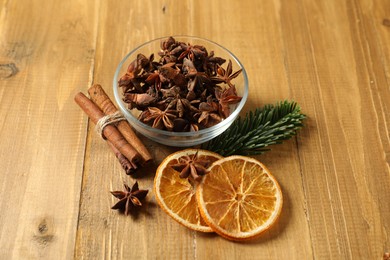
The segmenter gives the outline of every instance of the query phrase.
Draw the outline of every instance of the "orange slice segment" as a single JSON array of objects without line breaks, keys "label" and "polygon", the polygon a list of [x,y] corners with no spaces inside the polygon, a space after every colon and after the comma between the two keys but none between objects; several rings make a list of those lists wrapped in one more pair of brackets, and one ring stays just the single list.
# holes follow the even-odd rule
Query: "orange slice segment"
[{"label": "orange slice segment", "polygon": [[255,238],[273,226],[280,214],[283,202],[282,193],[279,184],[266,167],[255,159],[243,156],[231,156],[217,161],[208,169],[209,173],[205,175],[197,189],[197,196],[198,206],[202,216],[206,223],[218,234],[228,239],[235,240],[247,240]]},{"label": "orange slice segment", "polygon": [[206,224],[202,218],[198,209],[196,198],[196,190],[197,182],[184,178],[179,178],[179,172],[174,170],[171,166],[178,163],[178,159],[184,156],[194,155],[196,152],[199,159],[205,159],[210,161],[210,165],[223,157],[215,153],[209,151],[197,149],[188,149],[176,152],[164,159],[157,169],[154,181],[154,190],[157,202],[164,211],[175,220],[181,224],[193,230],[204,232],[213,232],[211,228]]}]

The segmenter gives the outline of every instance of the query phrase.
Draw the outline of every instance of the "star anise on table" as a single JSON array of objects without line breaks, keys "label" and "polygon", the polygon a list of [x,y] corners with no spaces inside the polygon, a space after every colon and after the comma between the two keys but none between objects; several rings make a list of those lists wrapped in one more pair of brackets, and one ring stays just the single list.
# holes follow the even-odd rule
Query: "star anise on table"
[{"label": "star anise on table", "polygon": [[145,198],[148,192],[148,190],[140,190],[138,186],[138,182],[134,182],[136,183],[130,188],[127,184],[124,183],[125,190],[123,191],[111,191],[112,195],[119,199],[119,200],[113,207],[112,205],[112,209],[116,209],[122,211],[126,216],[130,213],[133,208],[142,206],[142,205],[141,201]]},{"label": "star anise on table", "polygon": [[215,77],[211,77],[211,80],[217,83],[221,83],[223,82],[229,85],[230,87],[234,85],[230,82],[235,78],[241,73],[242,69],[239,70],[233,73],[232,72],[232,63],[230,59],[227,67],[226,70],[223,67],[219,66],[218,65],[217,74]]},{"label": "star anise on table", "polygon": [[191,176],[196,180],[200,180],[201,176],[206,174],[206,170],[209,165],[210,165],[210,161],[209,160],[201,159],[198,157],[198,152],[194,153],[196,154],[190,155],[186,155],[179,158],[178,159],[178,163],[176,164],[171,165],[172,168],[180,173],[179,177],[183,178],[187,178]]},{"label": "star anise on table", "polygon": [[167,128],[165,129],[172,130],[174,126],[173,120],[177,117],[176,115],[176,111],[167,109],[165,110],[160,110],[159,108],[155,107],[148,107],[147,113],[144,115],[141,114],[140,120],[141,119],[146,123],[153,121],[151,125],[153,128],[162,129]]}]

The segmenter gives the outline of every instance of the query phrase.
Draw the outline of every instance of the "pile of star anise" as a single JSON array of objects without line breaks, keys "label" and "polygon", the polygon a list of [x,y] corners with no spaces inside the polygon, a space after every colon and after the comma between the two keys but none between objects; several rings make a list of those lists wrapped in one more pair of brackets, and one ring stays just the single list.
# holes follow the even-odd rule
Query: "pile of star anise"
[{"label": "pile of star anise", "polygon": [[142,54],[138,54],[136,59],[129,65],[127,71],[118,82],[123,91],[124,99],[130,109],[136,108],[142,111],[138,119],[154,128],[172,131],[195,131],[215,125],[230,115],[231,105],[238,103],[242,99],[238,95],[232,80],[240,74],[241,69],[233,73],[231,60],[225,68],[221,67],[226,61],[219,57],[215,57],[213,51],[208,52],[204,46],[187,44],[183,42],[176,41],[172,36],[161,42],[161,49],[158,53],[160,61],[155,61],[153,53],[149,58]]}]

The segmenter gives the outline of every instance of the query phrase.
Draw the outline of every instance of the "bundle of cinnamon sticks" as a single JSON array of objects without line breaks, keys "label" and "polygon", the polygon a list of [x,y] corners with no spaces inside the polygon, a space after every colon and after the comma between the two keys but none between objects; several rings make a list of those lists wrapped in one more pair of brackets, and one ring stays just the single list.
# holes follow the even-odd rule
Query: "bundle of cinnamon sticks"
[{"label": "bundle of cinnamon sticks", "polygon": [[[151,156],[147,149],[134,132],[126,120],[121,120],[113,124],[104,124],[102,131],[102,137],[107,140],[107,142],[113,151],[127,174],[132,174],[139,167],[152,160]],[[89,117],[93,122],[95,124],[101,123],[100,120],[106,116],[116,114],[118,110],[103,89],[101,85],[95,84],[87,90],[91,98],[89,98],[82,93],[76,94],[74,98],[75,101]]]}]

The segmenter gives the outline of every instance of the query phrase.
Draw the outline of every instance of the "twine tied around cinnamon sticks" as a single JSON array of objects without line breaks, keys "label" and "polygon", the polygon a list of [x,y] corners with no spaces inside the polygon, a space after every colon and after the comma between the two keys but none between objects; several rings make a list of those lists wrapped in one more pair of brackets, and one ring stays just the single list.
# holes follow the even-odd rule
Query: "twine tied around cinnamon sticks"
[{"label": "twine tied around cinnamon sticks", "polygon": [[132,174],[138,167],[143,165],[152,160],[150,153],[132,129],[127,121],[123,117],[100,85],[96,84],[91,87],[88,90],[91,100],[81,92],[75,95],[75,101],[89,117],[97,127],[102,137],[107,140],[107,142],[115,154],[127,174]]},{"label": "twine tied around cinnamon sticks", "polygon": [[118,110],[117,112],[105,116],[99,119],[95,127],[97,133],[102,136],[103,139],[107,139],[106,138],[103,133],[103,130],[107,125],[112,124],[116,125],[119,121],[126,120],[122,113],[121,114]]}]

